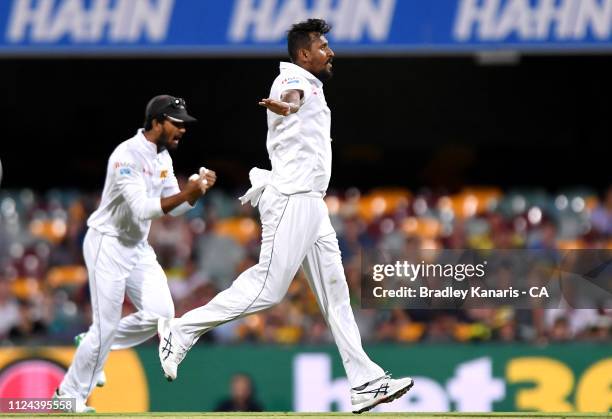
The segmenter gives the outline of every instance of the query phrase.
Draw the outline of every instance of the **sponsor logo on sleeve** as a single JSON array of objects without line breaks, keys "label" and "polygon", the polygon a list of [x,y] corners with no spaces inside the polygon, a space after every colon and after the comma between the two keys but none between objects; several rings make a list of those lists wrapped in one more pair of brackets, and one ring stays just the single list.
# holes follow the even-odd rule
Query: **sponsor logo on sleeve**
[{"label": "sponsor logo on sleeve", "polygon": [[120,175],[130,175],[134,166],[132,163],[124,162],[115,162],[113,166],[115,167],[113,168],[118,169],[119,176]]},{"label": "sponsor logo on sleeve", "polygon": [[284,79],[281,83],[282,85],[299,84],[300,82],[299,78],[295,77],[291,77]]}]

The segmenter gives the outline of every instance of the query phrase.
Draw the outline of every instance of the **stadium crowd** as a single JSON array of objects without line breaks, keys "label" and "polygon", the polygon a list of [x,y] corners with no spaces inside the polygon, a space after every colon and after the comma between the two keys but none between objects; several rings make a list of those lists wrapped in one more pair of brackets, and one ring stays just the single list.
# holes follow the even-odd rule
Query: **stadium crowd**
[{"label": "stadium crowd", "polygon": [[[566,308],[518,310],[508,307],[453,310],[360,309],[362,255],[369,250],[392,248],[406,253],[420,249],[543,249],[554,253],[566,249],[612,249],[612,187],[599,196],[591,189],[572,189],[551,194],[541,190],[503,191],[494,187],[473,187],[449,194],[426,190],[416,193],[400,188],[381,188],[364,193],[355,188],[327,194],[326,200],[338,237],[357,322],[365,342],[412,342],[525,341],[537,343],[576,340],[610,341],[612,334],[612,313],[609,300],[587,309]],[[88,215],[95,209],[100,194],[66,190],[38,193],[26,189],[0,192],[0,345],[69,343],[75,335],[85,330],[91,322],[87,276],[81,250]],[[196,208],[183,217],[165,217],[154,222],[148,239],[166,272],[178,315],[205,303],[230,284],[237,275],[257,261],[260,229],[257,210],[239,204],[235,194],[217,190],[209,192]],[[304,275],[299,272],[283,301],[274,308],[224,325],[204,336],[201,340],[227,343],[250,341],[283,344],[332,342],[331,336]],[[127,297],[123,309],[128,313],[133,309]]]}]

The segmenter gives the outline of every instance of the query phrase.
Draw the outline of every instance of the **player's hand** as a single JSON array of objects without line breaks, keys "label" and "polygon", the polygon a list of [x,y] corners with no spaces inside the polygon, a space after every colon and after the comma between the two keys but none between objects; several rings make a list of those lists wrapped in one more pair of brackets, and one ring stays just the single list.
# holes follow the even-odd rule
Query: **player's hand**
[{"label": "player's hand", "polygon": [[193,183],[194,190],[196,185],[199,189],[202,196],[205,192],[215,184],[216,180],[216,173],[212,170],[201,167],[198,174],[193,174],[189,179],[190,183]]},{"label": "player's hand", "polygon": [[192,202],[194,201],[205,193],[207,189],[207,185],[208,181],[202,176],[198,174],[194,174],[189,177],[189,180],[185,186],[185,191],[190,197],[189,201]]},{"label": "player's hand", "polygon": [[206,187],[206,190],[210,189],[215,184],[216,180],[216,173],[212,170],[201,167],[199,172],[200,176],[207,182],[203,185]]},{"label": "player's hand", "polygon": [[259,105],[265,107],[272,112],[282,116],[288,116],[291,112],[291,107],[289,103],[275,100],[268,98],[260,100]]}]

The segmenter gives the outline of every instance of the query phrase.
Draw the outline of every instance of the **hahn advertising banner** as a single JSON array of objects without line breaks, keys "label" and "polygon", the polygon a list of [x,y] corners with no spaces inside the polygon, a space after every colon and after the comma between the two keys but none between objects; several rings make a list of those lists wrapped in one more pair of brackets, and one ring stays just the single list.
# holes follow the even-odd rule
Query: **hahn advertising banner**
[{"label": "hahn advertising banner", "polygon": [[0,5],[0,54],[33,56],[48,55],[238,55],[285,54],[284,39],[286,31],[292,23],[311,17],[326,18],[334,27],[330,37],[334,48],[341,53],[370,55],[432,53],[464,53],[493,50],[529,52],[593,52],[612,49],[612,0],[268,0],[1,0]]},{"label": "hahn advertising banner", "polygon": [[[453,411],[476,412],[503,411],[584,412],[609,412],[612,406],[612,353],[609,344],[565,343],[542,346],[511,344],[445,345],[441,344],[397,345],[374,345],[366,348],[372,358],[396,376],[411,375],[415,380],[415,385],[408,396],[378,407],[378,411],[405,411],[434,412]],[[296,346],[290,347],[268,346],[209,346],[202,344],[194,348],[180,366],[178,379],[170,384],[163,378],[158,359],[156,345],[144,346],[136,349],[112,352],[105,367],[107,382],[105,387],[95,389],[88,403],[101,412],[190,411],[213,411],[220,401],[228,396],[231,377],[239,373],[250,375],[255,387],[255,397],[266,411],[350,411],[349,386],[338,354],[334,346]],[[59,383],[73,355],[74,348],[8,348],[0,350],[0,399],[17,398],[48,398]]]}]

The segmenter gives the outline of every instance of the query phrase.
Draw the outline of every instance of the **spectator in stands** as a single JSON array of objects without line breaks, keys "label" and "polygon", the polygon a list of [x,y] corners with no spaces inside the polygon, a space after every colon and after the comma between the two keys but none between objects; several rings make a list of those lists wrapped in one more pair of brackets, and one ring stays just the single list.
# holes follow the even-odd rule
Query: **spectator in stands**
[{"label": "spectator in stands", "polygon": [[365,230],[363,223],[363,221],[356,217],[351,217],[344,220],[343,228],[338,239],[341,253],[344,260],[349,261],[354,257],[359,255],[362,250],[367,250],[373,246],[373,242]]},{"label": "spectator in stands", "polygon": [[9,281],[0,278],[0,341],[4,340],[12,329],[20,322],[20,314],[18,302],[11,294],[10,285]]},{"label": "spectator in stands", "polygon": [[612,238],[612,184],[606,192],[601,203],[592,211],[591,218],[592,227],[595,233],[606,238]]},{"label": "spectator in stands", "polygon": [[38,313],[35,306],[30,301],[24,300],[19,300],[19,319],[17,323],[13,325],[9,332],[9,338],[12,343],[24,343],[25,340],[39,339],[44,337],[47,330],[47,326],[40,317],[40,313]]},{"label": "spectator in stands", "polygon": [[[422,261],[421,249],[432,241],[416,232],[396,228],[391,235],[376,233],[380,219],[368,223],[356,210],[357,196],[338,202],[337,218],[340,244],[351,298],[363,340],[388,342],[478,340],[544,342],[551,340],[567,340],[568,333],[575,340],[611,341],[612,325],[610,313],[587,310],[517,310],[511,315],[499,310],[459,310],[448,312],[429,310],[388,311],[359,309],[363,267],[359,252],[363,249],[384,248],[387,244],[395,252],[392,259]],[[73,194],[70,199],[46,199],[31,192],[36,206],[15,206],[20,224],[11,225],[5,213],[0,218],[0,261],[7,270],[0,282],[0,343],[11,335],[25,345],[37,340],[46,343],[67,344],[73,333],[91,323],[88,287],[72,284],[57,286],[47,281],[47,268],[59,265],[82,265],[81,245],[85,219],[96,207],[97,194]],[[215,226],[227,217],[253,215],[244,207],[234,206],[231,195],[219,191],[204,213],[198,211],[196,219],[169,219],[152,227],[150,240],[168,277],[178,314],[183,313],[211,299],[218,291],[219,286],[254,264],[259,253],[256,241],[244,243],[216,233]],[[547,278],[548,269],[557,263],[558,239],[585,240],[588,246],[606,248],[612,238],[612,186],[605,191],[602,201],[590,214],[592,229],[588,236],[567,236],[568,229],[551,200],[539,223],[533,225],[528,217],[507,213],[500,209],[470,218],[455,218],[448,236],[441,234],[433,239],[443,248],[539,249],[537,253],[542,266],[527,273],[535,285]],[[205,339],[222,342],[325,343],[331,339],[307,282],[299,276],[291,285],[285,304],[274,310],[258,313],[250,322],[220,329],[206,335]],[[49,208],[68,214],[65,233],[57,243],[32,232],[30,223]],[[500,288],[509,287],[517,274],[511,252],[507,258],[489,266],[487,275],[493,275]],[[36,300],[32,300],[27,287],[12,286],[29,278],[36,279]],[[405,213],[393,221],[398,227],[412,213]]]},{"label": "spectator in stands", "polygon": [[550,331],[549,336],[552,341],[558,342],[569,341],[572,337],[571,331],[569,325],[569,323],[566,317],[558,317],[555,321]]}]

